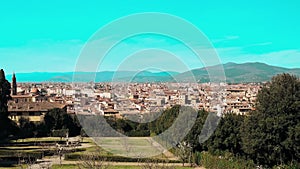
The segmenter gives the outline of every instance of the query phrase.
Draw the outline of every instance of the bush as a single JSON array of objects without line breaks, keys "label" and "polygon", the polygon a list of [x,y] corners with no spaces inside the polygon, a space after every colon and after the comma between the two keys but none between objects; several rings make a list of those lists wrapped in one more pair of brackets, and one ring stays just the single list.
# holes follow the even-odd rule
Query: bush
[{"label": "bush", "polygon": [[193,155],[193,163],[197,164],[195,165],[200,165],[201,163],[201,153],[197,151],[197,153],[196,151]]},{"label": "bush", "polygon": [[296,162],[292,163],[288,165],[281,165],[273,167],[275,169],[299,169],[300,167],[300,163],[299,162]]},{"label": "bush", "polygon": [[214,156],[206,152],[202,152],[204,153],[201,153],[201,165],[208,169],[247,169],[251,169],[255,168],[255,165],[253,161],[249,161],[239,158],[231,156],[231,157],[222,156],[216,157],[218,156]]},{"label": "bush", "polygon": [[[150,158],[136,158],[120,156],[104,155],[97,155],[99,156],[94,158],[99,159],[101,159],[105,161],[124,162],[145,162],[151,160]],[[86,159],[89,154],[81,154],[72,153],[68,154],[65,154],[65,159],[68,160],[75,160]],[[158,162],[163,162],[180,163],[180,161],[176,160],[170,160],[172,161],[161,159],[157,159]]]}]

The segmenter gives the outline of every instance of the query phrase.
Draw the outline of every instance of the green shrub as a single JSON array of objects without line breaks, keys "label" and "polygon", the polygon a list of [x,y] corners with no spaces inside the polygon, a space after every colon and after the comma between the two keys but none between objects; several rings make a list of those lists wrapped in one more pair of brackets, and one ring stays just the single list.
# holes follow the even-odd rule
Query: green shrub
[{"label": "green shrub", "polygon": [[202,164],[201,163],[201,152],[195,152],[193,155],[193,163],[197,164],[198,165]]},{"label": "green shrub", "polygon": [[300,167],[300,163],[298,162],[294,162],[288,165],[281,165],[273,167],[273,169],[299,169]]},{"label": "green shrub", "polygon": [[[151,159],[149,158],[136,158],[120,156],[104,155],[95,155],[97,156],[93,158],[104,160],[102,161],[126,162],[145,162]],[[65,159],[68,160],[73,160],[88,159],[89,154],[81,154],[72,153],[68,154],[65,154]],[[155,159],[159,162],[165,162],[180,163],[180,161],[176,160],[172,160],[170,161],[162,159]],[[94,154],[93,156],[95,156]]]},{"label": "green shrub", "polygon": [[223,156],[214,156],[208,153],[209,152],[204,152],[202,153],[201,154],[201,165],[208,169],[251,169],[255,168],[255,165],[253,161],[250,161],[239,158],[232,156],[226,155],[225,157]]}]

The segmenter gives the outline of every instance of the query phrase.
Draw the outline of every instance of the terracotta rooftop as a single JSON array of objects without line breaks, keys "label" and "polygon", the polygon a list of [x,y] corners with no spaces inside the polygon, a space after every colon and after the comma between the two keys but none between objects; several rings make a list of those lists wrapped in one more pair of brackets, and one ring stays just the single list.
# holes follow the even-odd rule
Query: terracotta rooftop
[{"label": "terracotta rooftop", "polygon": [[21,103],[9,102],[8,107],[8,111],[11,112],[29,111],[47,111],[55,108],[59,108],[61,109],[65,108],[66,105],[53,102],[31,102]]}]

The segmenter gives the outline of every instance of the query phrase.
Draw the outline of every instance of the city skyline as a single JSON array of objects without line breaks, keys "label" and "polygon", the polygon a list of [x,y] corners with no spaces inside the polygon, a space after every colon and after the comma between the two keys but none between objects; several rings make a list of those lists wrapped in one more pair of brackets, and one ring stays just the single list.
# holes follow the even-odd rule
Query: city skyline
[{"label": "city skyline", "polygon": [[124,0],[114,1],[61,1],[13,0],[15,1],[0,1],[0,168],[107,168],[111,169],[128,168],[184,168],[188,169],[253,168],[300,168],[300,43],[300,1],[255,0],[247,2],[238,0],[186,1],[181,0],[171,1]]},{"label": "city skyline", "polygon": [[[219,55],[221,63],[233,62],[237,63],[252,62],[261,62],[276,66],[291,68],[300,67],[297,60],[300,56],[300,49],[298,44],[300,25],[297,21],[299,17],[297,10],[300,6],[299,1],[280,2],[266,1],[262,2],[256,1],[246,4],[236,1],[226,3],[221,1],[203,2],[195,2],[188,3],[181,1],[169,3],[165,2],[151,2],[135,3],[131,1],[121,1],[116,6],[114,1],[105,3],[91,1],[86,3],[53,1],[41,4],[36,1],[25,2],[20,1],[16,2],[1,2],[0,9],[0,16],[2,24],[0,28],[0,50],[1,66],[8,74],[28,72],[74,72],[77,59],[83,46],[96,31],[111,22],[121,17],[137,13],[150,12],[164,13],[180,17],[194,25],[205,34],[215,48]],[[144,35],[124,40],[120,48],[110,55],[124,57],[138,49],[149,48],[161,48],[177,54],[182,60],[190,54],[185,52],[184,48],[179,47],[180,43],[172,39],[149,35]],[[100,68],[100,70],[114,70],[114,59],[109,66]],[[202,67],[204,65],[193,65],[193,59],[189,65],[191,69]],[[179,71],[174,67],[170,67],[170,71]],[[130,49],[124,53],[124,49],[128,50],[128,45]]]}]

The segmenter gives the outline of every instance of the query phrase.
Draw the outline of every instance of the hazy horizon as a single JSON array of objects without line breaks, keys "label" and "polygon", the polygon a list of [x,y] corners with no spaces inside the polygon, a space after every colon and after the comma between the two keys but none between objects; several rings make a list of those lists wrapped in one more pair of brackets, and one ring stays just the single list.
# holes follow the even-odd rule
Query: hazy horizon
[{"label": "hazy horizon", "polygon": [[[67,71],[63,72],[59,71],[57,72],[53,71],[45,72],[38,71],[30,72],[11,72],[13,73],[6,72],[5,68],[4,70],[7,76],[11,76],[14,74],[12,73],[18,74],[22,74],[39,73],[74,73],[75,71]],[[97,71],[93,72],[85,71],[77,71],[79,73],[91,73],[108,72],[115,72],[119,71],[124,72],[136,72],[137,70],[104,70],[102,71]],[[223,65],[231,63],[238,64],[258,63],[266,64],[270,66],[279,67],[289,69],[296,69],[300,68],[300,64],[299,67],[290,68],[286,67],[273,65],[261,62],[246,62],[242,63],[230,62],[226,62],[228,63],[223,63]],[[165,70],[160,71],[154,70],[138,70],[138,73],[139,72],[143,72],[160,73],[164,72],[179,73],[183,73],[186,71],[181,72]],[[199,68],[194,68],[197,69],[206,68],[204,67],[197,67]],[[211,66],[215,66],[217,65],[213,65]],[[189,70],[193,70],[195,69],[191,69]]]},{"label": "hazy horizon", "polygon": [[[0,3],[1,26],[0,31],[0,52],[1,66],[7,73],[18,72],[71,72],[75,70],[77,61],[83,48],[95,32],[111,22],[123,17],[138,13],[151,12],[162,13],[178,17],[192,24],[204,34],[212,45],[218,54],[221,63],[233,62],[237,63],[252,62],[261,62],[272,65],[289,68],[295,68],[299,66],[300,50],[298,43],[300,28],[298,10],[300,6],[300,1],[279,2],[254,0],[248,3],[234,1],[230,3],[222,1],[201,2],[193,1],[186,3],[186,1],[167,2],[147,2],[139,3],[131,1],[121,1],[118,6],[113,2],[102,3],[97,1],[82,2],[66,2],[50,1],[41,3],[37,1],[4,1]],[[192,55],[180,41],[171,37],[152,34],[145,34],[125,38],[109,52],[106,61],[110,64],[101,65],[97,71],[108,70],[116,70],[119,64],[116,60],[122,60],[134,53],[146,49],[153,48],[168,51],[159,58],[164,58],[171,54],[175,55],[180,60],[184,60],[190,69],[204,67],[193,59]],[[173,63],[166,66],[165,62],[160,65],[168,67],[168,70],[180,72],[185,70]],[[152,53],[136,53],[142,58],[153,57]],[[127,66],[137,66],[133,63]],[[125,28],[117,31],[128,30]],[[190,32],[186,32],[187,37]]]}]

